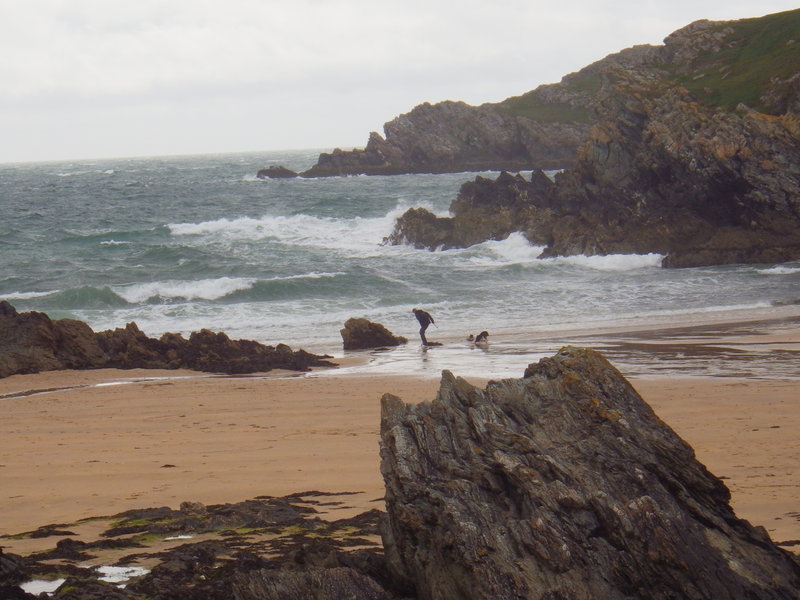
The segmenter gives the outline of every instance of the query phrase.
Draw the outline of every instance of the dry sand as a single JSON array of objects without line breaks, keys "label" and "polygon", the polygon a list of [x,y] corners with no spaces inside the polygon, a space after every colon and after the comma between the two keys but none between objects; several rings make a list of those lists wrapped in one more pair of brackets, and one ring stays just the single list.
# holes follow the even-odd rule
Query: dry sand
[{"label": "dry sand", "polygon": [[[303,491],[352,492],[341,507],[329,509],[332,519],[382,506],[383,485],[379,470],[378,437],[381,395],[388,391],[411,403],[434,398],[439,379],[406,376],[273,374],[263,377],[215,377],[186,372],[100,370],[15,376],[0,380],[0,535],[21,533],[51,523],[72,523],[81,518],[111,515],[127,509],[180,504],[187,500],[210,504],[240,501],[262,495],[279,496]],[[693,446],[700,461],[729,485],[736,515],[766,528],[775,541],[800,540],[800,401],[797,379],[637,377],[631,382],[662,418]],[[26,540],[0,539],[0,544],[12,552],[26,553]],[[800,329],[787,337],[781,343],[798,344]],[[485,381],[466,378],[479,386]]]}]

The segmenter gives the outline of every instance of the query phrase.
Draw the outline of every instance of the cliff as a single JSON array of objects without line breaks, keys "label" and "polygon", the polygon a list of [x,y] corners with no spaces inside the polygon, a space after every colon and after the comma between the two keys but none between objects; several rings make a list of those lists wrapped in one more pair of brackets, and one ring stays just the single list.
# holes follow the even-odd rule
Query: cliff
[{"label": "cliff", "polygon": [[[434,104],[424,103],[384,125],[384,136],[372,131],[365,148],[348,151],[337,149],[330,153],[321,154],[316,165],[299,175],[306,177],[363,174],[380,175],[494,170],[561,169],[574,165],[578,147],[587,139],[594,121],[593,112],[602,74],[612,70],[646,63],[654,50],[651,46],[637,46],[609,56],[575,73],[565,76],[559,83],[543,85],[522,95],[509,98],[501,102],[472,106],[462,102],[446,101]],[[265,178],[272,176],[266,169],[258,175]]]},{"label": "cliff", "polygon": [[598,71],[599,84],[591,110],[596,123],[578,152],[575,166],[557,175],[552,185],[535,172],[532,182],[504,175],[494,181],[481,178],[464,185],[451,207],[452,219],[435,220],[417,210],[402,216],[388,242],[431,248],[465,246],[489,239],[501,239],[513,231],[522,231],[531,242],[546,247],[545,256],[578,254],[655,253],[665,254],[664,266],[674,267],[749,262],[781,262],[800,258],[800,39],[800,9],[761,18],[730,22],[698,21],[668,36],[663,46],[636,53],[640,60]]},{"label": "cliff", "polygon": [[407,173],[426,173],[537,168],[556,169],[572,165],[578,145],[586,139],[590,127],[585,111],[572,111],[554,101],[550,106],[564,108],[561,121],[554,115],[542,118],[510,109],[511,105],[487,104],[476,107],[460,102],[447,101],[435,104],[425,103],[385,124],[385,138],[376,132],[371,133],[366,148],[349,151],[338,150],[321,154],[316,165],[300,175],[306,177],[359,174],[381,175]]}]

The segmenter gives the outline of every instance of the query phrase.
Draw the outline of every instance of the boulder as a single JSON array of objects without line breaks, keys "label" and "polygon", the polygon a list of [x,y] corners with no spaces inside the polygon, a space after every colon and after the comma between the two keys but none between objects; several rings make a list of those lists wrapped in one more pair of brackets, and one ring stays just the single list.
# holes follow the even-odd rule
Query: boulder
[{"label": "boulder", "polygon": [[393,335],[386,327],[381,324],[372,322],[364,318],[350,318],[345,323],[344,328],[340,330],[343,340],[343,348],[346,350],[352,350],[367,349],[391,346],[397,346],[407,343],[407,339],[403,337]]},{"label": "boulder", "polygon": [[427,600],[596,599],[610,600],[688,598],[697,599],[796,598],[800,583],[800,565],[794,556],[774,545],[765,530],[738,519],[729,505],[730,491],[695,458],[693,449],[660,420],[622,375],[596,351],[570,347],[527,368],[524,378],[491,382],[482,390],[446,371],[434,401],[409,406],[389,393],[382,398],[381,469],[385,481],[387,518],[382,532],[388,566],[398,585],[416,590],[416,596]]},{"label": "boulder", "polygon": [[106,361],[106,355],[91,328],[83,322],[67,319],[53,321],[46,314],[34,311],[20,314],[12,305],[5,301],[0,301],[0,378],[15,374],[33,373],[46,370],[91,368]]}]

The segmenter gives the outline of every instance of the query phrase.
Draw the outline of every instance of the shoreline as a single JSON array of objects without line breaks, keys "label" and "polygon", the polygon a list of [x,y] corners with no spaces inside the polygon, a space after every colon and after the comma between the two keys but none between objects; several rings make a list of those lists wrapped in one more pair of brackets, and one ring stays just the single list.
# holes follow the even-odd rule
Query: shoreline
[{"label": "shoreline", "polygon": [[[183,500],[211,504],[238,502],[261,495],[281,496],[313,490],[329,493],[348,493],[342,504],[324,508],[325,519],[348,517],[373,508],[382,508],[383,484],[379,469],[378,445],[381,396],[388,391],[411,403],[434,399],[441,375],[435,358],[427,358],[430,368],[411,369],[409,373],[381,372],[380,353],[352,353],[333,360],[343,366],[306,373],[276,372],[246,376],[220,376],[188,371],[113,370],[49,372],[0,378],[0,404],[5,412],[0,428],[0,475],[4,483],[0,504],[0,535],[15,535],[45,525],[113,515],[128,509],[167,505],[176,508]],[[652,350],[660,346],[702,347],[701,360],[729,360],[723,348],[764,349],[800,357],[800,306],[781,319],[753,320],[619,332],[584,332],[569,339],[601,350],[631,343],[637,356],[651,355],[645,365],[611,359],[658,415],[695,449],[698,459],[729,486],[736,515],[766,528],[776,543],[800,539],[800,443],[793,434],[800,428],[800,406],[796,405],[798,371],[763,376],[706,376],[677,369],[654,370],[652,366],[671,362]],[[543,343],[527,354],[508,354],[503,344],[492,342],[498,360],[524,358],[529,363],[552,353]],[[0,546],[22,555],[38,544],[55,545],[53,537],[37,541],[0,538]],[[452,371],[481,388],[489,378],[457,366]],[[458,349],[463,355],[485,360],[494,356],[475,349]],[[425,356],[415,348],[412,359],[424,366]],[[752,360],[766,362],[757,351]],[[785,547],[799,553],[800,546]]]}]

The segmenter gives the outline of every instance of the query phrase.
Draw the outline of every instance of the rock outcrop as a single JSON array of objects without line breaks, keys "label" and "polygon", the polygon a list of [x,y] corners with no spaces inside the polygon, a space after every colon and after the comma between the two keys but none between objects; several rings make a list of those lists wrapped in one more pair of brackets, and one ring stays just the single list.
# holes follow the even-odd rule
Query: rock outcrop
[{"label": "rock outcrop", "polygon": [[[405,173],[430,173],[493,170],[516,170],[533,168],[558,169],[574,164],[576,148],[586,139],[590,127],[584,112],[557,114],[555,109],[551,118],[513,110],[504,104],[486,104],[476,107],[460,102],[445,101],[436,104],[424,103],[384,125],[385,138],[373,131],[365,148],[349,151],[338,150],[321,154],[317,164],[300,175],[307,177],[359,174],[386,175]],[[552,104],[556,110],[562,105]]]},{"label": "rock outcrop", "polygon": [[426,600],[583,599],[795,599],[800,585],[800,565],[794,556],[774,545],[765,531],[737,518],[730,507],[728,488],[697,461],[691,448],[654,414],[626,380],[598,352],[567,347],[554,356],[529,366],[523,379],[491,382],[482,390],[445,371],[436,400],[411,406],[388,394],[382,399],[381,454],[388,516],[383,535],[387,563],[396,581]]},{"label": "rock outcrop", "polygon": [[[795,40],[800,21],[800,10],[755,19],[721,23],[700,21],[670,35],[663,46],[639,51],[631,61],[595,71],[597,86],[590,109],[596,124],[578,153],[575,166],[557,175],[553,186],[541,185],[542,175],[535,172],[533,183],[503,176],[493,183],[482,178],[464,186],[451,206],[452,219],[433,220],[417,210],[402,216],[388,242],[410,243],[418,247],[464,246],[507,235],[509,230],[522,231],[531,242],[545,247],[544,256],[651,252],[665,255],[663,266],[676,267],[739,263],[772,263],[800,259],[800,48]],[[481,223],[494,211],[505,215]],[[593,75],[583,71],[585,82]]]},{"label": "rock outcrop", "polygon": [[258,179],[269,179],[292,178],[298,177],[298,173],[283,166],[273,166],[275,165],[258,170],[257,175]]},{"label": "rock outcrop", "polygon": [[372,131],[365,147],[348,151],[340,149],[319,155],[318,163],[300,175],[306,177],[364,174],[381,175],[496,170],[564,169],[575,165],[577,148],[587,139],[595,119],[593,111],[597,103],[596,93],[605,74],[619,69],[632,68],[650,63],[657,48],[642,44],[608,56],[575,73],[568,74],[558,83],[542,85],[531,91],[499,102],[472,106],[463,102],[445,101],[434,104],[424,103],[384,124],[384,135]]},{"label": "rock outcrop", "polygon": [[179,334],[166,333],[158,339],[150,338],[140,331],[135,323],[129,323],[126,327],[96,333],[84,322],[68,319],[51,320],[46,314],[37,312],[18,313],[8,302],[2,301],[0,305],[0,377],[59,369],[130,368],[184,369],[233,374],[263,372],[278,368],[303,371],[313,366],[334,366],[326,358],[301,350],[293,351],[288,345],[267,346],[251,340],[231,340],[227,335],[206,330],[192,333],[188,340]]},{"label": "rock outcrop", "polygon": [[343,341],[343,350],[357,350],[396,346],[407,343],[407,338],[400,336],[396,336],[389,331],[386,327],[381,324],[372,322],[365,318],[350,318],[345,322],[344,327],[340,331]]}]

